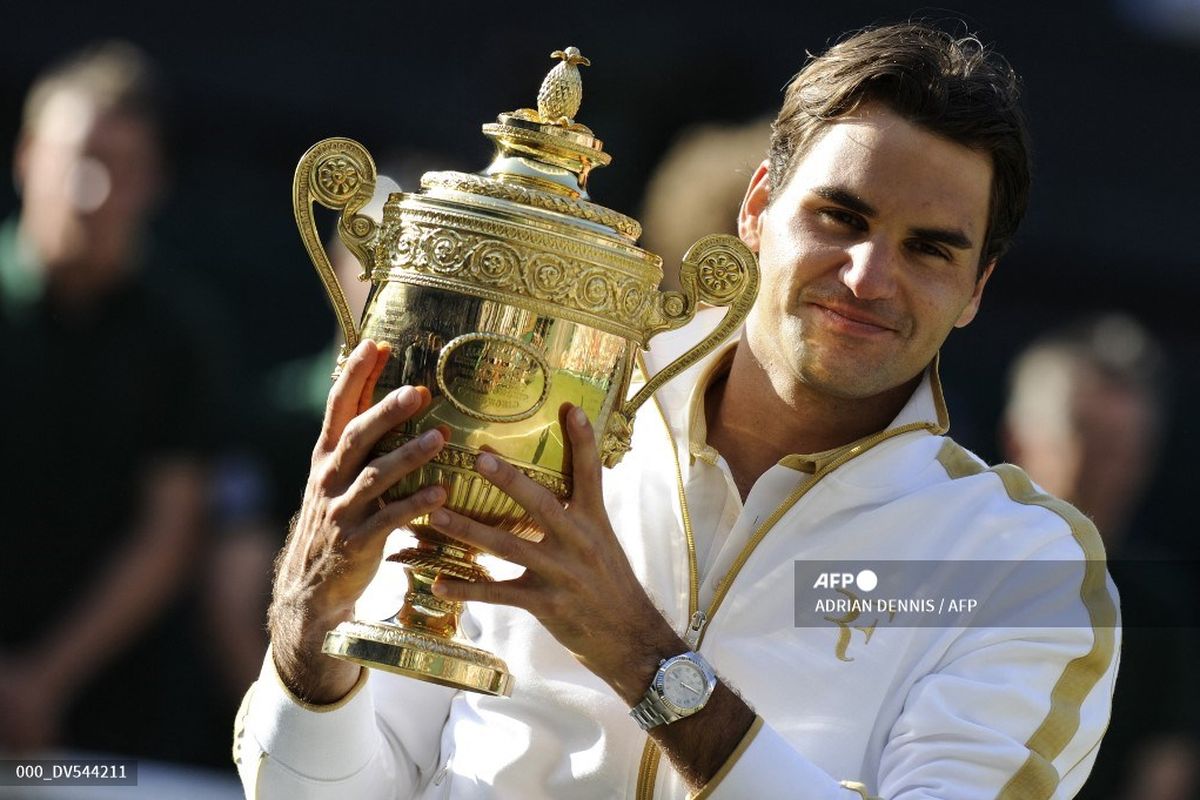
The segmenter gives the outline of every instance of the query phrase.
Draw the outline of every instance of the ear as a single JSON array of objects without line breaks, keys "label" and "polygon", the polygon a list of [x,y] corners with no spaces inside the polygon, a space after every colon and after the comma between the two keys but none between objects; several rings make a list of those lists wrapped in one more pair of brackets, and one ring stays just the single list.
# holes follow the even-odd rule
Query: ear
[{"label": "ear", "polygon": [[963,328],[976,317],[981,301],[984,288],[998,262],[994,259],[986,265],[976,281],[972,296],[954,324],[955,328]]},{"label": "ear", "polygon": [[759,252],[762,217],[769,205],[770,191],[769,161],[764,160],[758,167],[751,179],[739,211],[738,222],[738,235],[751,251]]}]

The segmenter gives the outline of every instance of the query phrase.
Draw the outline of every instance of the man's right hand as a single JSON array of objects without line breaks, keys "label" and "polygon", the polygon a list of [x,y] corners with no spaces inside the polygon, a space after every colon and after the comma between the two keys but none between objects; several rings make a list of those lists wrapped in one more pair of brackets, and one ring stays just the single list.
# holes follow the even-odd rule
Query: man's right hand
[{"label": "man's right hand", "polygon": [[445,502],[443,488],[430,486],[402,499],[382,504],[381,496],[398,481],[427,462],[444,446],[444,435],[434,428],[390,453],[370,460],[371,449],[386,433],[421,412],[431,400],[426,388],[402,387],[371,406],[375,384],[388,358],[389,350],[365,339],[354,349],[329,395],[322,431],[315,447],[303,503],[277,564],[272,604],[268,618],[275,666],[284,683],[299,699],[316,704],[332,703],[345,695],[356,683],[361,667],[323,654],[320,649],[326,632],[352,615],[354,604],[377,572],[388,533]]}]

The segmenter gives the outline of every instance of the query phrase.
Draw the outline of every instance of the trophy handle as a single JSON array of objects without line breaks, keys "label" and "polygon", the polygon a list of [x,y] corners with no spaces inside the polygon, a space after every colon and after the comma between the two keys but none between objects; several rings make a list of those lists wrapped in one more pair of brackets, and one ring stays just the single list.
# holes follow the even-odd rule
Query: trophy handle
[{"label": "trophy handle", "polygon": [[694,347],[657,372],[636,394],[611,414],[601,445],[601,457],[607,467],[615,466],[629,449],[635,412],[659,388],[713,350],[742,324],[753,305],[759,286],[759,270],[756,256],[735,235],[713,234],[699,239],[685,253],[680,270],[681,291],[660,292],[655,312],[647,328],[647,341],[659,332],[679,328],[694,318],[698,302],[728,309],[720,324]]},{"label": "trophy handle", "polygon": [[313,202],[341,212],[337,227],[339,237],[363,267],[362,280],[370,279],[374,268],[373,241],[379,229],[374,220],[357,212],[372,199],[377,176],[373,159],[365,148],[354,140],[339,137],[322,140],[310,148],[298,162],[293,181],[293,205],[296,222],[306,249],[324,286],[344,336],[344,342],[339,362],[339,367],[359,340],[358,329],[316,227],[312,212]]}]

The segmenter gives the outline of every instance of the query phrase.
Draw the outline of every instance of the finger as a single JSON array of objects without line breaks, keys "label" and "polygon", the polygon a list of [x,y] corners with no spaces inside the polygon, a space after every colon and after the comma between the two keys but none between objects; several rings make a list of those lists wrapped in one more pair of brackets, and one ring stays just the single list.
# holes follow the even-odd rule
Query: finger
[{"label": "finger", "polygon": [[445,491],[440,487],[429,487],[414,494],[389,504],[358,525],[340,530],[335,537],[328,541],[314,560],[325,576],[317,588],[322,594],[321,604],[328,608],[353,607],[379,567],[387,540],[391,533],[432,510],[445,501]]},{"label": "finger", "polygon": [[396,390],[363,413],[352,419],[345,427],[340,437],[330,477],[344,485],[352,482],[354,474],[362,467],[372,449],[389,431],[413,417],[421,409],[422,393],[408,385]]},{"label": "finger", "polygon": [[562,502],[548,490],[533,481],[507,462],[488,452],[482,452],[476,457],[475,466],[476,471],[511,497],[547,532],[561,532],[566,519]]},{"label": "finger", "polygon": [[372,340],[364,339],[352,351],[332,387],[328,396],[321,434],[318,443],[318,448],[324,452],[332,452],[345,427],[358,412],[357,406],[365,383],[374,367],[378,347]]},{"label": "finger", "polygon": [[388,535],[396,529],[408,525],[411,521],[440,507],[446,501],[446,490],[440,486],[432,486],[423,489],[402,499],[388,503],[368,519],[354,538],[360,539],[363,547],[373,548],[377,546],[381,548]]},{"label": "finger", "polygon": [[571,502],[593,507],[603,503],[602,488],[602,466],[596,444],[594,432],[586,414],[580,406],[572,406],[565,416],[568,436],[571,446],[573,485]]},{"label": "finger", "polygon": [[350,504],[367,503],[376,500],[402,479],[433,458],[446,442],[441,431],[435,428],[424,433],[392,451],[373,460],[365,466],[346,493]]},{"label": "finger", "polygon": [[462,515],[443,508],[435,511],[430,515],[430,523],[437,529],[454,539],[490,554],[543,575],[552,570],[555,564],[548,556],[545,548],[521,538],[510,532],[482,524]]},{"label": "finger", "polygon": [[449,578],[444,575],[439,575],[431,587],[434,595],[449,600],[464,602],[476,601],[492,604],[513,606],[528,609],[530,602],[533,598],[532,589],[522,584],[520,579],[505,581],[483,581],[475,582]]},{"label": "finger", "polygon": [[388,342],[377,343],[376,359],[372,371],[363,385],[359,399],[357,413],[361,414],[373,404],[375,387],[390,357],[391,351],[391,346]]}]

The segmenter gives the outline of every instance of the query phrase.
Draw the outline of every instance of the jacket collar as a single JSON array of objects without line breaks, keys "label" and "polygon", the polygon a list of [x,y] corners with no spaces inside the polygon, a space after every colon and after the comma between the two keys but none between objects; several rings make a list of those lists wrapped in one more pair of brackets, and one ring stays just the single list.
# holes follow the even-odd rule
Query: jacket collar
[{"label": "jacket collar", "polygon": [[[821,469],[827,464],[884,432],[903,427],[919,426],[936,435],[945,434],[949,428],[949,417],[939,376],[939,353],[926,369],[921,381],[899,413],[885,429],[832,449],[809,454],[790,454],[779,460],[779,465],[812,474]],[[707,426],[705,414],[705,395],[712,381],[729,370],[738,340],[731,340],[720,347],[710,356],[693,386],[688,402],[688,446],[691,459],[699,459],[714,465],[719,455],[717,451],[707,443]]]}]

